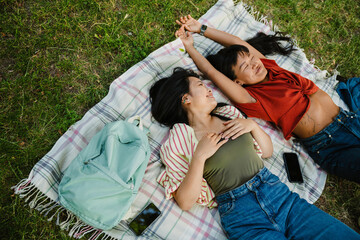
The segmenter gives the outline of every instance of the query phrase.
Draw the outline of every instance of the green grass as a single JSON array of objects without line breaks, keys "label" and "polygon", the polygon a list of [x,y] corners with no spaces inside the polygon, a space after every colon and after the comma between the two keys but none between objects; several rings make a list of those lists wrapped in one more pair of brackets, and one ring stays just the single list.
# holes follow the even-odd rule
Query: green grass
[{"label": "green grass", "polygon": [[[69,239],[66,232],[61,231],[54,222],[49,222],[35,210],[30,210],[23,200],[13,194],[11,187],[27,176],[33,166],[53,145],[69,126],[81,118],[88,110],[105,96],[112,81],[153,51],[175,38],[173,34],[177,27],[173,22],[181,15],[190,13],[197,18],[206,12],[216,1],[212,0],[186,0],[182,1],[168,0],[55,0],[51,1],[39,0],[0,0],[0,151],[0,239]],[[314,58],[317,66],[330,72],[337,68],[345,77],[360,76],[359,59],[360,34],[359,1],[348,1],[344,0],[332,1],[255,0],[246,2],[250,4],[297,40],[299,45],[303,48],[309,59]],[[360,185],[330,176],[322,196],[316,205],[347,224],[359,232],[358,219],[360,215]]]}]

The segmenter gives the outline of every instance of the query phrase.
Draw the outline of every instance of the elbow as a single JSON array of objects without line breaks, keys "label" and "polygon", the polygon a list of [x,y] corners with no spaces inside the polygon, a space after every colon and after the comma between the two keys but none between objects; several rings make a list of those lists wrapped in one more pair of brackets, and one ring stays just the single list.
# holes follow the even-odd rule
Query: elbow
[{"label": "elbow", "polygon": [[267,154],[263,153],[261,157],[264,159],[270,158],[272,155],[273,154]]},{"label": "elbow", "polygon": [[270,158],[272,156],[273,152],[273,148],[271,145],[271,148],[270,148],[265,151],[264,150],[261,157],[265,159],[266,158]]},{"label": "elbow", "polygon": [[189,211],[192,207],[194,205],[193,203],[181,202],[177,202],[177,203],[181,209],[181,210],[185,211]]},{"label": "elbow", "polygon": [[178,197],[176,193],[178,192],[175,192],[174,197],[175,200],[178,205],[183,211],[187,211],[191,209],[195,202],[193,201],[189,201],[189,199],[183,199]]}]

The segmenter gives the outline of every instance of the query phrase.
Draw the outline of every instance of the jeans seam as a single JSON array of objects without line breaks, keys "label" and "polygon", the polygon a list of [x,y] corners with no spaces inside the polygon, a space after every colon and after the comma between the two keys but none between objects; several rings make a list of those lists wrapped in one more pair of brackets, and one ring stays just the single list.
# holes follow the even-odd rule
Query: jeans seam
[{"label": "jeans seam", "polygon": [[[281,232],[281,230],[279,226],[273,217],[272,218],[266,210],[265,211],[265,206],[264,206],[265,204],[262,204],[260,200],[259,201],[258,193],[256,191],[252,191],[255,195],[257,201],[262,210],[267,216],[268,218],[271,222],[277,231]],[[275,216],[275,212],[272,206],[268,200],[265,200],[269,203],[266,204],[270,210],[274,213]]]}]

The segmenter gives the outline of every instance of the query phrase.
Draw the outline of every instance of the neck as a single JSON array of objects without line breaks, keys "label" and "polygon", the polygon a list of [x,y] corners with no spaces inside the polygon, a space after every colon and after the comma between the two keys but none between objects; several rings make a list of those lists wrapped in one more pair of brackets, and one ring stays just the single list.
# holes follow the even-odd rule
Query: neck
[{"label": "neck", "polygon": [[189,124],[194,130],[199,131],[206,129],[211,125],[212,117],[210,114],[211,113],[200,112],[198,111],[194,112],[190,112],[189,110],[188,114],[188,118]]}]

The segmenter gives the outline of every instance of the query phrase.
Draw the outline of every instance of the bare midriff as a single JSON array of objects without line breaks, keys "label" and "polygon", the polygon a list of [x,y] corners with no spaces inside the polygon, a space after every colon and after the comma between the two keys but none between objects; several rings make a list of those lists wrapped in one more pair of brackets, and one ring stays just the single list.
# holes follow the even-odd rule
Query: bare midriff
[{"label": "bare midriff", "polygon": [[312,136],[319,132],[329,125],[338,114],[340,110],[338,106],[333,102],[329,95],[320,89],[313,94],[309,96],[310,100],[310,106],[308,110],[302,118],[295,128],[293,132],[294,135],[300,138],[307,138]]}]

